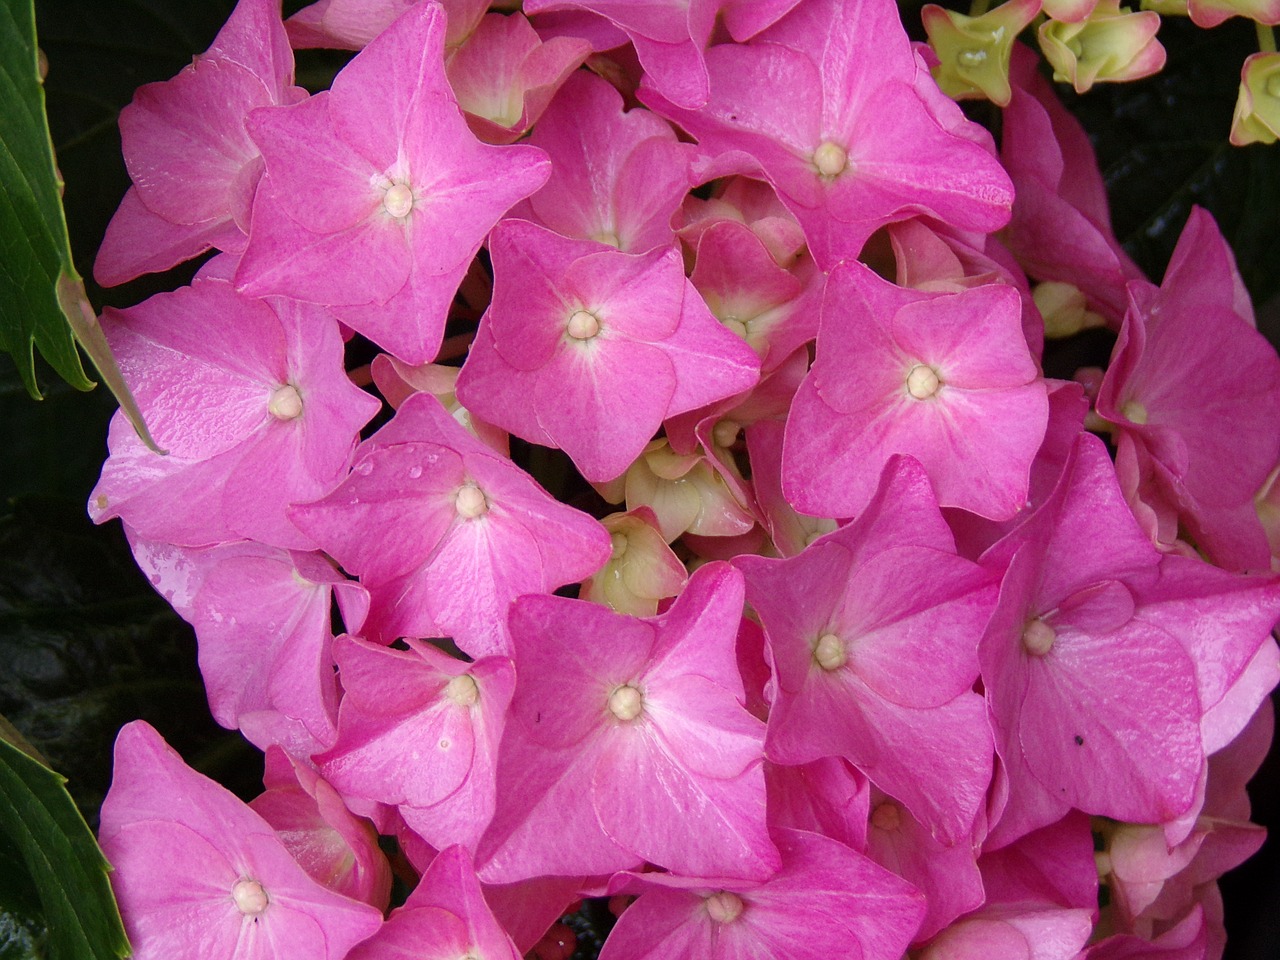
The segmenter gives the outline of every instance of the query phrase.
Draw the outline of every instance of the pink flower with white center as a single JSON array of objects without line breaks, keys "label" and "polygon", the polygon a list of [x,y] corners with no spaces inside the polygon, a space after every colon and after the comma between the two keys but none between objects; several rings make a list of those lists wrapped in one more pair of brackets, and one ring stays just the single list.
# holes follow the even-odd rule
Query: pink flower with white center
[{"label": "pink flower with white center", "polygon": [[518,13],[507,16],[495,13],[487,15],[448,60],[446,70],[450,84],[473,132],[484,142],[496,144],[511,143],[523,136],[537,122],[567,78],[580,66],[592,48],[586,40],[568,37],[553,37],[544,42],[525,17]]},{"label": "pink flower with white center", "polygon": [[693,183],[689,174],[690,146],[679,142],[671,125],[643,108],[624,111],[620,93],[605,80],[582,70],[569,77],[537,124],[528,142],[546,151],[553,164],[547,183],[512,210],[512,216],[536,222],[566,237],[593,240],[630,253],[640,253],[672,244],[672,219]]},{"label": "pink flower with white center", "polygon": [[[767,178],[802,225],[815,259],[824,270],[858,254],[867,238],[886,223],[922,213],[964,229],[990,233],[1006,224],[1014,194],[1008,179],[992,154],[986,134],[966,120],[954,102],[940,94],[927,69],[910,49],[896,6],[887,0],[809,0],[748,44],[716,45],[705,53],[711,92],[706,106],[696,111],[684,108],[654,88],[642,89],[642,101],[689,131],[709,155],[736,154],[734,171]],[[954,171],[950,177],[938,178],[938,169]]]},{"label": "pink flower with white center", "polygon": [[124,727],[116,740],[113,782],[101,809],[100,843],[114,869],[110,876],[136,960],[209,960],[233,956],[247,960],[290,960],[301,955],[319,960],[341,960],[355,944],[374,934],[382,924],[381,910],[331,891],[311,878],[293,858],[270,825],[229,791],[187,767],[155,730],[141,720]]},{"label": "pink flower with white center", "polygon": [[399,637],[451,636],[472,657],[511,653],[506,618],[509,602],[522,594],[547,592],[585,578],[604,564],[612,552],[609,535],[595,519],[555,501],[524,472],[467,432],[432,396],[417,393],[404,401],[393,420],[362,445],[349,477],[324,499],[295,507],[291,514],[346,570],[358,576],[371,593],[371,610],[363,631],[367,638],[388,643]]},{"label": "pink flower with white center", "polygon": [[843,844],[818,834],[783,828],[774,833],[783,860],[779,872],[757,885],[647,873],[616,876],[608,889],[641,894],[619,919],[600,954],[601,960],[745,960],[749,958],[785,957],[797,960],[828,960],[833,957],[855,957],[861,960],[900,960],[924,915],[924,896],[916,888]]},{"label": "pink flower with white center", "polygon": [[407,12],[340,71],[330,90],[290,107],[254,111],[249,122],[251,135],[262,150],[266,171],[254,203],[253,231],[235,276],[239,288],[254,295],[276,294],[338,306],[340,319],[407,363],[423,363],[434,358],[442,338],[446,314],[458,286],[489,229],[514,202],[541,186],[551,169],[542,151],[525,146],[496,147],[480,143],[467,127],[445,77],[443,60],[444,14],[439,5],[422,3]]},{"label": "pink flower with white center", "polygon": [[339,638],[334,647],[344,694],[338,718],[338,738],[331,748],[313,759],[324,776],[344,794],[399,806],[408,824],[436,849],[459,843],[472,849],[492,817],[497,751],[516,678],[509,659],[489,656],[470,663],[449,656],[428,643],[406,638],[407,652],[348,638]]},{"label": "pink flower with white center", "polygon": [[119,284],[145,273],[164,270],[213,248],[238,252],[246,246],[252,200],[262,169],[258,150],[245,128],[245,116],[256,107],[294,103],[306,97],[306,92],[293,84],[294,64],[276,0],[241,0],[208,50],[171,80],[142,86],[120,114],[122,149],[133,184],[110,223],[94,264],[94,276],[104,287]]},{"label": "pink flower with white center", "polygon": [[[1253,503],[1280,456],[1280,363],[1275,350],[1256,329],[1229,250],[1208,213],[1196,207],[1185,226],[1160,289],[1142,281],[1130,284],[1130,306],[1097,399],[1097,412],[1113,425],[1117,438],[1117,468],[1126,491],[1134,491],[1168,528],[1182,522],[1200,548],[1220,565],[1235,570],[1269,570],[1271,552]],[[1215,350],[1192,349],[1211,338]],[[1157,544],[1167,549],[1171,544],[1162,538]],[[1150,484],[1142,496],[1143,479]]]},{"label": "pink flower with white center", "polygon": [[953,542],[918,464],[903,457],[887,468],[878,495],[857,520],[812,543],[797,557],[779,560],[743,556],[733,562],[746,573],[748,598],[765,628],[776,689],[769,716],[766,749],[773,762],[799,764],[827,756],[843,756],[882,790],[902,802],[942,844],[953,844],[969,836],[990,782],[993,747],[981,700],[971,689],[978,673],[974,642],[985,627],[995,602],[996,585],[990,573],[955,554]]},{"label": "pink flower with white center", "polygon": [[795,509],[816,516],[854,516],[871,500],[883,466],[895,453],[915,457],[927,472],[942,506],[960,507],[991,519],[1008,519],[1026,503],[1031,465],[1044,436],[1048,417],[1047,390],[1021,332],[1022,301],[1014,288],[996,283],[945,295],[906,290],[884,281],[858,262],[838,266],[827,279],[814,364],[797,394],[789,416],[783,456],[783,488]]},{"label": "pink flower with white center", "polygon": [[119,516],[145,539],[195,547],[244,538],[286,548],[309,549],[315,544],[285,517],[289,503],[316,498],[331,489],[346,471],[361,427],[376,413],[380,402],[352,384],[345,374],[338,324],[325,309],[280,298],[257,300],[238,294],[226,280],[197,279],[192,286],[155,296],[140,305],[120,311],[107,308],[101,319],[105,335],[164,456],[146,448],[121,413],[113,419],[109,437],[110,455],[90,499],[89,513],[97,523]]},{"label": "pink flower with white center", "polygon": [[507,219],[496,228],[490,241],[495,273],[494,297],[456,384],[459,400],[478,416],[532,442],[564,449],[587,480],[598,483],[619,477],[641,453],[667,417],[709,404],[751,388],[759,378],[759,360],[749,347],[717,322],[685,277],[679,251],[672,246],[642,255],[625,254],[589,241],[567,239],[529,222]]},{"label": "pink flower with white center", "polygon": [[[157,589],[196,631],[199,663],[213,717],[226,728],[238,728],[249,716],[272,712],[296,732],[293,741],[310,741],[304,750],[289,748],[291,755],[307,757],[331,744],[336,733],[339,692],[334,675],[331,625],[332,607],[335,599],[350,630],[359,630],[368,609],[368,594],[359,584],[345,578],[320,554],[287,551],[244,540],[203,549],[188,549],[131,537],[135,559]],[[265,748],[259,737],[249,738]]]},{"label": "pink flower with white center", "polygon": [[[1109,457],[1096,437],[1081,435],[1055,492],[1036,514],[988,551],[982,562],[1007,567],[998,607],[979,649],[984,686],[1010,786],[1010,802],[995,830],[1003,842],[1058,818],[1069,807],[1130,822],[1160,823],[1182,815],[1193,804],[1204,758],[1199,726],[1202,713],[1197,678],[1200,663],[1236,664],[1237,671],[1266,636],[1279,609],[1258,603],[1258,597],[1207,590],[1214,581],[1165,568],[1124,505]],[[1217,627],[1199,650],[1189,639],[1198,632],[1189,626],[1171,630],[1169,613],[1161,609],[1162,579],[1176,575],[1181,582],[1175,592],[1185,600],[1197,595],[1195,621],[1211,618]]]},{"label": "pink flower with white center", "polygon": [[[670,609],[653,619],[623,617],[595,604],[549,596],[521,596],[509,614],[519,681],[499,757],[497,814],[477,854],[481,875],[491,882],[506,882],[539,875],[597,875],[638,866],[645,860],[687,875],[763,879],[779,868],[778,856],[766,830],[762,723],[743,708],[744,692],[736,661],[736,640],[743,599],[741,575],[721,562],[699,568]],[[574,841],[563,842],[571,828]]]}]

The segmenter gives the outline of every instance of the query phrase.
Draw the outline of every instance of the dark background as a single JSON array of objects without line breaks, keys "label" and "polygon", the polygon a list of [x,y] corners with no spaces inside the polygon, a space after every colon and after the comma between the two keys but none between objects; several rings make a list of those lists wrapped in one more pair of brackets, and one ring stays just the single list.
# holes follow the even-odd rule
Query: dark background
[{"label": "dark background", "polygon": [[[105,390],[77,394],[40,366],[45,401],[30,401],[7,359],[0,363],[0,510],[0,709],[70,780],[69,788],[92,824],[110,778],[110,750],[117,728],[136,717],[147,718],[194,767],[249,797],[260,790],[261,760],[255,749],[211,722],[205,702],[190,631],[154,593],[134,565],[117,523],[96,529],[88,522],[84,506],[104,458],[106,426],[115,405]],[[1116,233],[1151,277],[1159,278],[1192,203],[1211,209],[1233,247],[1273,344],[1280,327],[1280,148],[1231,148],[1226,141],[1242,59],[1257,48],[1252,24],[1234,20],[1211,32],[1167,18],[1159,36],[1170,52],[1165,73],[1140,83],[1103,87],[1068,102],[1092,133],[1111,193]],[[46,91],[54,144],[66,186],[65,199],[73,250],[95,306],[126,306],[185,281],[191,270],[102,291],[89,278],[97,244],[129,181],[121,159],[116,117],[139,84],[172,76],[208,45],[233,5],[225,0],[37,0],[39,38],[50,63]],[[1273,838],[1258,856],[1223,880],[1231,960],[1274,958],[1280,937],[1280,853]],[[1280,751],[1274,751],[1251,787],[1256,820],[1274,832],[1280,819]],[[304,53],[299,59],[299,82],[314,89],[325,87],[343,56]],[[978,104],[974,117],[989,120],[992,110]],[[916,16],[904,3],[904,21]],[[1107,351],[1105,338],[1092,347]]]}]

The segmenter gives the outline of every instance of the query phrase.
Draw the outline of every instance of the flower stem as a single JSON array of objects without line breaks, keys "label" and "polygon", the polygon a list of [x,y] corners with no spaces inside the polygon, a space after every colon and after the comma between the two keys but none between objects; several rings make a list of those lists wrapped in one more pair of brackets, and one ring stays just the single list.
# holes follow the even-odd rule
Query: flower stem
[{"label": "flower stem", "polygon": [[1267,53],[1273,53],[1277,51],[1276,41],[1273,28],[1271,26],[1255,22],[1258,40],[1259,51]]}]

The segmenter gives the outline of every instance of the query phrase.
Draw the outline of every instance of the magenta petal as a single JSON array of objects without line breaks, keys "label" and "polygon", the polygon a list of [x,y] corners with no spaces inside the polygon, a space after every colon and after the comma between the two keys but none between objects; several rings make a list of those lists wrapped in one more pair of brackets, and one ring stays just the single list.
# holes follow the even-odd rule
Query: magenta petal
[{"label": "magenta petal", "polygon": [[[186,767],[152,728],[139,720],[124,727],[117,739],[113,784],[103,805],[100,836],[104,851],[116,868],[112,878],[136,956],[148,960],[191,954],[191,944],[206,944],[211,951],[263,960],[281,956],[286,944],[318,960],[340,960],[358,942],[373,934],[382,923],[380,910],[331,892],[311,879],[286,851],[269,824],[225,789]],[[266,897],[266,906],[254,916],[241,911],[231,893],[240,881],[252,881]]]},{"label": "magenta petal", "polygon": [[[682,874],[763,879],[776,870],[778,863],[765,824],[765,797],[763,773],[759,765],[733,780],[712,779],[693,773],[659,744],[655,732],[628,736],[619,731],[604,741],[590,782],[595,814],[608,837],[648,860]],[[640,784],[662,784],[662,791],[633,786]]]}]

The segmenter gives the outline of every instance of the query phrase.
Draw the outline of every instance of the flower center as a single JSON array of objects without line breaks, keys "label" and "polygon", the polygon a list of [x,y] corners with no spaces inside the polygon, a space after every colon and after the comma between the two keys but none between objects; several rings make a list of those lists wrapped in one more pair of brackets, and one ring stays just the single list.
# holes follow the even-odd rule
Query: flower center
[{"label": "flower center", "polygon": [[879,804],[872,813],[870,821],[873,826],[881,830],[888,832],[896,831],[899,827],[901,822],[901,814],[897,805],[888,801]]},{"label": "flower center", "polygon": [[732,420],[725,419],[716,423],[712,431],[712,440],[715,445],[722,448],[729,448],[736,442],[741,428],[739,424]]},{"label": "flower center", "polygon": [[1148,413],[1144,405],[1137,401],[1129,401],[1124,404],[1121,409],[1122,415],[1132,423],[1142,425],[1148,423]]},{"label": "flower center", "polygon": [[236,882],[231,891],[232,898],[240,912],[247,916],[256,916],[262,914],[268,907],[269,899],[265,890],[259,882],[245,877]]},{"label": "flower center", "polygon": [[1029,653],[1035,656],[1043,656],[1050,651],[1056,639],[1056,633],[1050,625],[1039,619],[1034,619],[1025,626],[1022,636],[1022,641],[1025,648]]},{"label": "flower center", "polygon": [[608,707],[612,714],[621,721],[630,721],[639,716],[643,708],[643,696],[640,690],[630,685],[623,685],[615,689],[608,698]]},{"label": "flower center", "polygon": [[456,494],[455,507],[458,515],[466,519],[474,519],[487,513],[489,508],[485,495],[476,485],[468,484],[461,487]]},{"label": "flower center", "polygon": [[837,670],[847,662],[847,651],[844,643],[836,634],[828,633],[820,637],[814,648],[813,657],[820,667],[827,671]]},{"label": "flower center", "polygon": [[629,545],[629,539],[624,533],[618,532],[611,533],[611,560],[619,560],[626,555]]},{"label": "flower center", "polygon": [[832,178],[843,172],[848,167],[848,157],[845,149],[832,141],[825,141],[815,150],[812,160],[818,171],[822,176]]},{"label": "flower center", "polygon": [[746,339],[749,333],[748,323],[732,314],[721,319],[722,324],[741,338]]},{"label": "flower center", "polygon": [[388,214],[398,219],[402,219],[408,215],[414,206],[414,198],[412,190],[408,185],[401,183],[396,183],[389,188],[384,195],[383,205]]},{"label": "flower center", "polygon": [[721,891],[712,895],[705,900],[705,906],[711,918],[720,923],[729,923],[737,919],[744,909],[744,905],[740,897],[730,891]]},{"label": "flower center", "polygon": [[907,392],[916,400],[923,400],[935,396],[940,388],[941,382],[936,371],[930,366],[923,364],[917,364],[910,369],[906,381]]},{"label": "flower center", "polygon": [[467,673],[453,678],[446,686],[444,693],[449,700],[458,706],[469,707],[475,704],[478,699],[478,687],[473,677]]},{"label": "flower center", "polygon": [[285,384],[275,389],[269,401],[268,409],[273,416],[282,421],[295,419],[302,414],[303,406],[302,400],[297,388],[290,384]]},{"label": "flower center", "polygon": [[956,58],[960,66],[965,68],[972,69],[980,66],[987,60],[987,51],[980,49],[967,49],[959,52]]},{"label": "flower center", "polygon": [[572,338],[578,340],[588,340],[597,336],[600,331],[600,323],[596,316],[585,310],[578,310],[571,315],[567,323],[566,332]]}]

